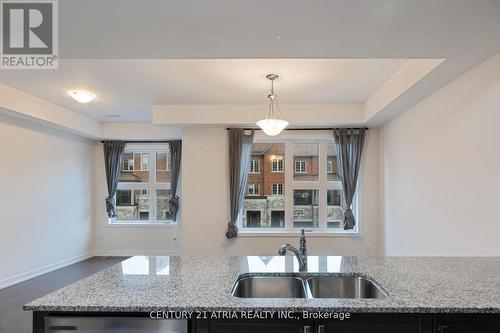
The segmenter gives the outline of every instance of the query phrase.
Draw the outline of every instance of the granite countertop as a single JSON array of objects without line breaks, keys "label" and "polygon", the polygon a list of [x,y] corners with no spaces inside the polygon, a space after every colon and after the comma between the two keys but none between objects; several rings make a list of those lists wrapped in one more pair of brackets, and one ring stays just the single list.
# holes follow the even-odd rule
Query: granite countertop
[{"label": "granite countertop", "polygon": [[119,264],[90,276],[25,305],[24,310],[43,311],[92,311],[123,312],[229,310],[240,311],[253,310],[258,311],[273,310],[304,311],[393,312],[414,313],[500,313],[500,258],[480,257],[396,257],[374,258],[310,256],[308,260],[309,272],[320,274],[329,273],[360,273],[373,277],[390,295],[383,299],[257,299],[232,297],[230,291],[238,275],[247,272],[298,272],[298,266],[295,257],[250,256],[246,257],[146,257],[136,256],[128,259]]}]

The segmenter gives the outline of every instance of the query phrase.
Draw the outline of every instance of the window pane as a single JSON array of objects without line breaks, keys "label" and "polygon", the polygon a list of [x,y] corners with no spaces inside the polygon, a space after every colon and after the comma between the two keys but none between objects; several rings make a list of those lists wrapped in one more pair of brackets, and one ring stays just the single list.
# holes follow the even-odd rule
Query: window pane
[{"label": "window pane", "polygon": [[169,205],[170,193],[171,193],[169,189],[159,189],[157,190],[156,191],[156,219],[160,221],[173,221],[173,219],[169,211]]},{"label": "window pane", "polygon": [[156,182],[159,183],[165,183],[165,182],[169,183],[171,179],[170,164],[170,155],[169,151],[164,151],[160,152],[156,152]]},{"label": "window pane", "polygon": [[150,197],[147,189],[132,190],[123,189],[117,190],[116,197],[116,221],[135,221],[142,220],[147,221],[149,220],[150,202]]},{"label": "window pane", "polygon": [[343,225],[343,220],[344,216],[342,207],[345,206],[344,196],[342,190],[327,190],[327,227],[332,228],[341,229]]},{"label": "window pane", "polygon": [[125,152],[123,156],[122,165],[122,170],[120,175],[119,182],[130,182],[134,183],[139,182],[149,182],[149,153],[131,152]]},{"label": "window pane", "polygon": [[284,192],[284,187],[285,177],[284,172],[279,172],[284,170],[285,144],[255,143],[253,146],[247,190],[241,216],[242,224],[243,228],[284,228],[284,211],[285,207]]},{"label": "window pane", "polygon": [[318,227],[319,223],[319,212],[318,201],[319,190],[294,190],[293,193],[294,193],[293,224],[294,228],[314,228]]},{"label": "window pane", "polygon": [[333,143],[327,145],[327,163],[326,167],[327,171],[327,177],[328,181],[339,181],[340,179],[338,174],[338,170],[336,156],[336,145]]},{"label": "window pane", "polygon": [[319,172],[318,163],[318,156],[319,148],[317,143],[295,143],[294,146],[294,181],[317,181]]}]

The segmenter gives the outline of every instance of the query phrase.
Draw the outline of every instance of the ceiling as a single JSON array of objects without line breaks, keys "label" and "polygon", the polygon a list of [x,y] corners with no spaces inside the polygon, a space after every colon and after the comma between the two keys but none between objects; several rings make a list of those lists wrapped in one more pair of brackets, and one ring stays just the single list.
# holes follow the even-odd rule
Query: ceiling
[{"label": "ceiling", "polygon": [[[270,83],[265,77],[266,73],[275,72],[281,75],[275,83],[276,92],[282,104],[350,104],[363,103],[377,91],[406,61],[400,59],[352,60],[318,59],[227,59],[193,60],[60,60],[59,70],[17,71],[5,71],[0,77],[0,82],[48,101],[92,117],[101,121],[151,121],[151,109],[153,104],[266,104]],[[88,104],[78,104],[66,92],[72,89],[88,89],[98,96],[97,100]]]},{"label": "ceiling", "polygon": [[[500,0],[320,0],[312,2],[297,0],[250,1],[244,0],[106,0],[69,1],[61,0],[59,4],[59,49],[60,69],[53,71],[0,71],[0,82],[102,121],[150,121],[152,104],[208,103],[213,104],[263,103],[269,85],[263,77],[267,72],[277,72],[282,76],[277,83],[277,91],[283,103],[362,103],[387,81],[402,65],[405,59],[446,59],[442,63],[377,113],[365,125],[376,126],[402,112],[490,56],[500,51]],[[64,90],[80,87],[95,91],[99,99],[90,105],[78,105],[67,97]],[[119,119],[105,115],[122,115]]]},{"label": "ceiling", "polygon": [[446,58],[471,55],[486,50],[498,50],[500,45],[500,0],[318,0],[313,2],[300,0],[249,1],[245,0],[213,0],[209,1],[191,0],[95,0],[75,1],[59,0],[60,24],[60,53],[63,58],[112,58],[129,59],[146,58],[150,59],[173,58],[403,58]]}]

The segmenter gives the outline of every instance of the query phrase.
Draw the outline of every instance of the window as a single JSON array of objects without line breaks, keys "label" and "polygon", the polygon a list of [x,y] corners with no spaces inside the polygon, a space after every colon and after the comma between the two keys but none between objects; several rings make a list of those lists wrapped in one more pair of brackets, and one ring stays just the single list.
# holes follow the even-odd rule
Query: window
[{"label": "window", "polygon": [[[312,139],[309,131],[302,141],[300,137],[280,139],[276,142],[264,142],[270,138],[256,136],[253,146],[251,160],[257,161],[258,174],[253,173],[249,175],[247,190],[238,224],[242,233],[277,233],[281,232],[288,233],[296,232],[303,228],[318,233],[358,233],[359,220],[354,230],[343,231],[343,208],[346,206],[341,182],[338,176],[336,160],[336,148],[333,139],[325,133],[318,133],[318,139]],[[357,197],[353,201],[353,211],[356,216]]]},{"label": "window", "polygon": [[122,171],[133,171],[134,169],[134,161],[133,154],[124,154],[123,159],[123,164]]},{"label": "window", "polygon": [[149,170],[149,154],[147,153],[142,153],[141,156],[141,171],[145,171]]},{"label": "window", "polygon": [[337,163],[336,156],[336,146],[334,143],[330,143],[328,144],[327,145],[327,175],[328,181],[339,181],[340,179],[338,173]]},{"label": "window", "polygon": [[261,212],[259,211],[253,211],[248,210],[246,213],[246,226],[249,227],[260,227],[261,225]]},{"label": "window", "polygon": [[256,159],[252,159],[250,162],[250,173],[260,173],[260,161]]},{"label": "window", "polygon": [[295,173],[306,173],[306,161],[296,161],[295,164]]},{"label": "window", "polygon": [[274,228],[283,228],[284,226],[285,213],[284,210],[275,210],[271,211],[271,227]]},{"label": "window", "polygon": [[157,152],[156,155],[156,168],[157,172],[162,171],[170,171],[170,155],[165,152]]},{"label": "window", "polygon": [[283,172],[283,156],[276,156],[272,157],[272,171],[275,172]]},{"label": "window", "polygon": [[283,184],[279,183],[272,184],[272,195],[283,195]]},{"label": "window", "polygon": [[168,145],[152,145],[148,146],[131,144],[127,144],[125,148],[123,160],[123,167],[120,176],[116,196],[116,219],[109,219],[109,223],[164,223],[171,224],[175,223],[170,215],[168,208],[168,202],[170,198],[170,173],[167,169],[170,154]]},{"label": "window", "polygon": [[251,196],[256,196],[260,195],[260,184],[256,183],[253,183],[248,185],[248,195]]}]

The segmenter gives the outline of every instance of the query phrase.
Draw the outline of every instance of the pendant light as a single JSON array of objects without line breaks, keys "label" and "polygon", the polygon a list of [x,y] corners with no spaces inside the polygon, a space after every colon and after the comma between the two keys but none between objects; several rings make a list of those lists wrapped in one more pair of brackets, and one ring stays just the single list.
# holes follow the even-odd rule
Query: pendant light
[{"label": "pendant light", "polygon": [[271,81],[271,88],[269,96],[268,94],[269,102],[269,108],[267,118],[256,122],[257,126],[258,126],[263,130],[266,135],[271,136],[275,136],[281,133],[289,124],[289,122],[285,120],[277,102],[277,96],[274,91],[274,80],[280,77],[276,74],[269,74],[265,77]]}]

